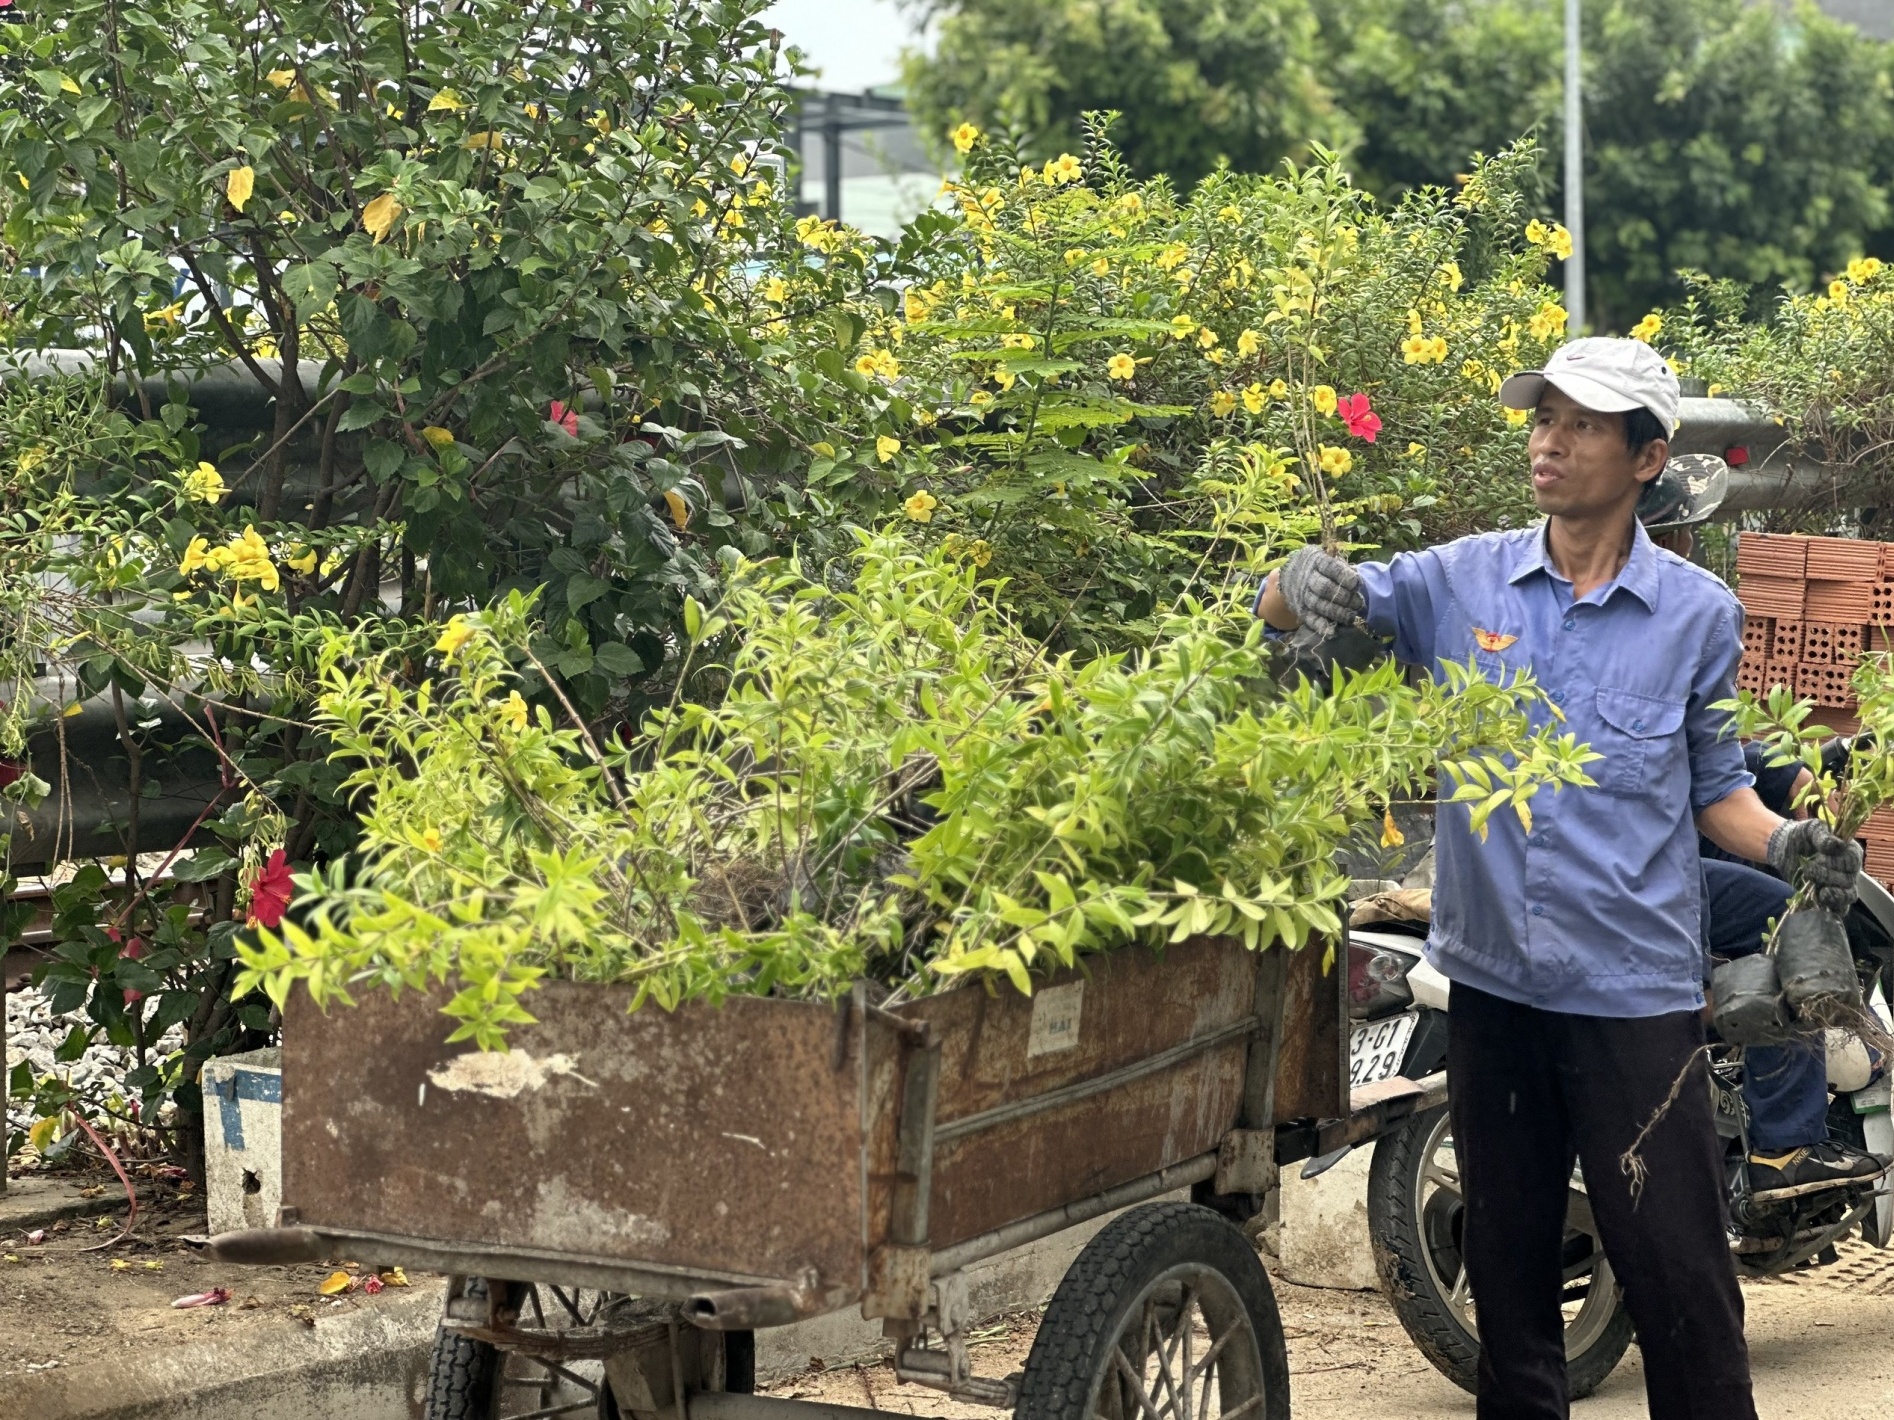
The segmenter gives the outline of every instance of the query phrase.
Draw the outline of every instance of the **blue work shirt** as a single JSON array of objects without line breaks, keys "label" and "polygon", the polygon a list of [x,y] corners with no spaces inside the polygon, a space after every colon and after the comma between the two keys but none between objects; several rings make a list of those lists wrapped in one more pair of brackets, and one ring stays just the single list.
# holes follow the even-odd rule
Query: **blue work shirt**
[{"label": "blue work shirt", "polygon": [[1508,809],[1493,813],[1484,843],[1469,828],[1469,806],[1444,801],[1451,788],[1443,778],[1436,832],[1436,879],[1427,958],[1450,979],[1515,1002],[1582,1016],[1645,1017],[1701,1007],[1701,873],[1695,813],[1754,782],[1725,714],[1709,707],[1732,696],[1743,626],[1741,606],[1720,579],[1652,543],[1641,526],[1620,576],[1575,602],[1572,583],[1552,569],[1541,525],[1472,537],[1359,567],[1370,628],[1393,639],[1394,655],[1441,675],[1441,661],[1473,662],[1486,679],[1502,684],[1528,668],[1566,717],[1566,729],[1605,758],[1588,766],[1597,787],[1543,790],[1533,798],[1530,834]]}]

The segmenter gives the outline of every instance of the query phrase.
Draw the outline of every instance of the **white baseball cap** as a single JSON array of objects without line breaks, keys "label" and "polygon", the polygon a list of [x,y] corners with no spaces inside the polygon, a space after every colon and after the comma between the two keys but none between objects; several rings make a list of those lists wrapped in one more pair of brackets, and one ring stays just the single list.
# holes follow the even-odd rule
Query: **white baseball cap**
[{"label": "white baseball cap", "polygon": [[1557,350],[1542,370],[1515,373],[1503,383],[1498,394],[1501,404],[1514,409],[1535,409],[1549,383],[1588,410],[1619,413],[1643,407],[1656,416],[1667,438],[1675,428],[1680,392],[1678,379],[1662,356],[1645,342],[1626,338],[1588,337],[1571,341]]}]

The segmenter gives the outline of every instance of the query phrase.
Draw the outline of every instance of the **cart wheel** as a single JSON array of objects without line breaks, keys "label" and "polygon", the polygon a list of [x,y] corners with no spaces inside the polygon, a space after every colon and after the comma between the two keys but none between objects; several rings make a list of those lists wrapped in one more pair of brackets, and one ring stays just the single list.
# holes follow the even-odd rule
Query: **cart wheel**
[{"label": "cart wheel", "polygon": [[1042,1320],[1022,1378],[1015,1420],[1234,1420],[1288,1420],[1290,1409],[1285,1339],[1269,1282],[1252,1245],[1232,1224],[1207,1208],[1183,1202],[1143,1205],[1119,1217],[1089,1242],[1059,1286]]}]

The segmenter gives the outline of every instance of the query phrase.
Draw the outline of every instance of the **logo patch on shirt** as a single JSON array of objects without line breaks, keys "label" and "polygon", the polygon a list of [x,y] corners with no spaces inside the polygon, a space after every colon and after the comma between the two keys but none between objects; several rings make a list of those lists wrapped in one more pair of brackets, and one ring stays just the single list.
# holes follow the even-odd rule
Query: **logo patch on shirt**
[{"label": "logo patch on shirt", "polygon": [[1517,642],[1518,636],[1498,633],[1474,627],[1472,632],[1480,650],[1490,653],[1501,652]]}]

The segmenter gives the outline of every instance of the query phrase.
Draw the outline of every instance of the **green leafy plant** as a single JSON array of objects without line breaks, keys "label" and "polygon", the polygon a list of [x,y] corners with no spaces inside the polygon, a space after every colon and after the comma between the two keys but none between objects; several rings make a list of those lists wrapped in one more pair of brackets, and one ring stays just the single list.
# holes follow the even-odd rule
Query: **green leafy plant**
[{"label": "green leafy plant", "polygon": [[243,982],[282,1002],[300,982],[317,1002],[349,1002],[357,992],[450,984],[456,1035],[493,1048],[528,1015],[527,992],[545,976],[630,983],[663,1006],[735,992],[833,997],[865,974],[899,995],[927,992],[964,975],[1001,975],[1028,991],[1034,973],[1108,947],[1212,933],[1292,947],[1337,931],[1345,885],[1333,857],[1351,833],[1381,829],[1389,797],[1422,791],[1438,767],[1460,782],[1477,824],[1509,805],[1523,816],[1541,787],[1583,783],[1588,754],[1559,729],[1530,682],[1502,688],[1468,675],[1413,690],[1391,664],[1349,680],[1335,695],[1272,692],[1273,649],[1242,603],[1183,601],[1149,650],[1077,661],[1025,635],[970,566],[888,532],[863,539],[848,586],[814,582],[796,565],[746,564],[717,612],[689,614],[698,655],[725,654],[729,689],[715,704],[680,701],[610,748],[524,703],[506,657],[529,637],[527,600],[517,597],[443,631],[441,676],[404,689],[342,636],[333,641],[321,716],[364,806],[360,863],[305,878],[312,915],[240,948]]}]

